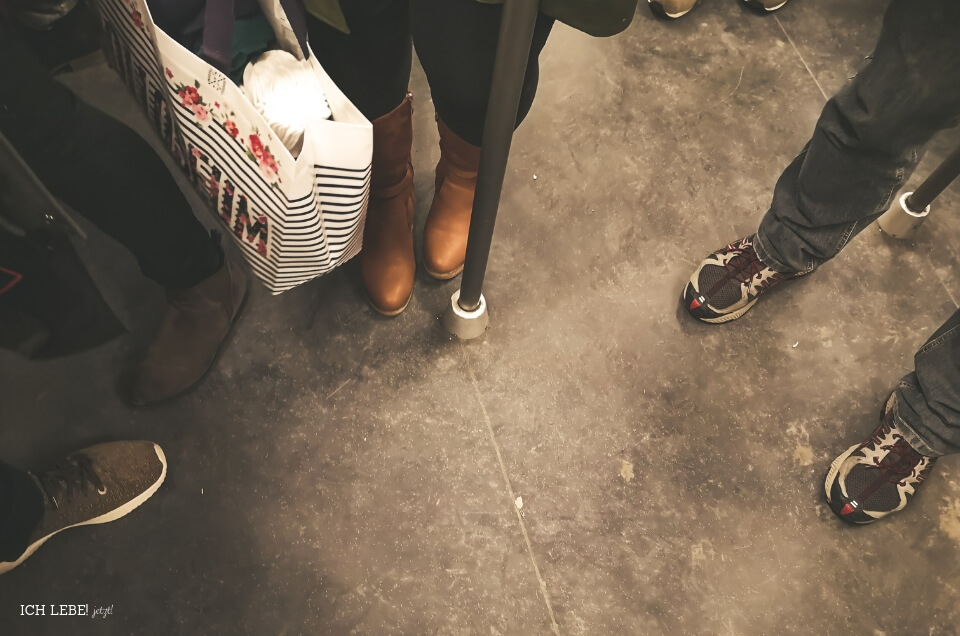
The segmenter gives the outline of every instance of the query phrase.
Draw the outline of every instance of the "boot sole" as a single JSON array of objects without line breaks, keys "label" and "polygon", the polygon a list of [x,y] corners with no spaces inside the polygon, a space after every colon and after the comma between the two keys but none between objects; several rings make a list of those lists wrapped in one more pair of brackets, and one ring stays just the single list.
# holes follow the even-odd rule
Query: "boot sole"
[{"label": "boot sole", "polygon": [[395,317],[405,311],[411,300],[413,295],[412,291],[404,303],[403,306],[395,310],[384,310],[379,307],[373,302],[368,293],[364,289],[364,295],[367,302],[370,307],[379,314],[386,317]]},{"label": "boot sole", "polygon": [[244,310],[249,296],[250,282],[248,278],[245,284],[243,297],[222,340],[209,364],[197,380],[182,391],[170,396],[154,402],[137,403],[130,396],[125,400],[128,406],[139,409],[149,409],[163,405],[194,391],[204,380],[219,360],[222,353],[232,336],[237,320]]},{"label": "boot sole", "polygon": [[443,273],[437,273],[431,270],[428,266],[424,265],[425,271],[433,278],[439,280],[448,280],[454,278],[462,272],[464,265],[460,264],[457,268],[449,272]]},{"label": "boot sole", "polygon": [[161,474],[157,481],[140,494],[128,502],[98,517],[62,528],[38,540],[29,546],[26,550],[16,561],[0,563],[0,574],[3,574],[17,567],[39,549],[47,540],[65,530],[76,527],[107,523],[118,519],[128,514],[141,505],[157,491],[164,481],[167,473],[167,464],[165,456],[162,450],[158,445],[154,444],[154,448],[163,467]]}]

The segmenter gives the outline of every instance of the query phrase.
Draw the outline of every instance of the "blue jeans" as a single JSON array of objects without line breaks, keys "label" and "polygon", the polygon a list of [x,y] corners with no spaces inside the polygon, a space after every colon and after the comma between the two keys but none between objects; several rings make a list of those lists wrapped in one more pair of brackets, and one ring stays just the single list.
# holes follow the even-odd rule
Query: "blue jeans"
[{"label": "blue jeans", "polygon": [[[755,235],[755,246],[760,258],[778,272],[810,272],[837,254],[850,240],[882,214],[916,166],[926,143],[938,132],[960,123],[960,3],[955,0],[893,0],[885,15],[881,34],[869,65],[826,104],[809,143],[778,179],[771,206]],[[938,456],[960,451],[960,311],[952,316],[915,355],[915,371],[903,378],[897,388],[897,419],[911,445],[921,453]]]}]

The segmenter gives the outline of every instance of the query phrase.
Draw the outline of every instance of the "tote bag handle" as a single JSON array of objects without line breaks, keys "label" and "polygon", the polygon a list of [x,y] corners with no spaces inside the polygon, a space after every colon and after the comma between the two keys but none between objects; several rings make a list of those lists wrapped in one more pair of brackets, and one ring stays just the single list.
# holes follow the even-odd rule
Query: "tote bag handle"
[{"label": "tote bag handle", "polygon": [[[226,75],[230,74],[232,55],[232,44],[234,20],[234,0],[206,0],[204,14],[203,38],[201,51],[203,59]],[[285,14],[302,53],[302,58],[308,55],[306,20],[303,4],[298,0],[279,0],[279,5]]]}]

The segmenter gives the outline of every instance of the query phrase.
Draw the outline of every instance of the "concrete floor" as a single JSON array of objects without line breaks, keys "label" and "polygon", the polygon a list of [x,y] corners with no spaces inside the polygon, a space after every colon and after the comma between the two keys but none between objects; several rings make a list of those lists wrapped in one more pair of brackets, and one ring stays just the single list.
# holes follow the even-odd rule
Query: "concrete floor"
[{"label": "concrete floor", "polygon": [[[626,34],[600,41],[559,26],[544,51],[538,102],[515,138],[485,291],[493,323],[483,338],[463,344],[444,335],[435,320],[458,282],[436,283],[421,273],[410,308],[397,319],[382,319],[366,306],[351,266],[276,298],[257,288],[219,365],[196,392],[166,407],[139,413],[120,404],[116,380],[159,321],[162,291],[139,277],[131,257],[97,233],[81,248],[130,335],[92,352],[45,364],[0,355],[3,457],[24,467],[106,438],[150,438],[163,445],[170,463],[168,482],[145,506],[117,523],[65,533],[0,581],[2,634],[869,634],[957,634],[960,623],[960,463],[945,458],[909,510],[871,528],[849,528],[833,517],[823,500],[822,479],[831,458],[872,429],[885,392],[912,366],[912,353],[955,308],[960,294],[960,187],[949,189],[913,242],[894,242],[871,227],[815,276],[788,285],[737,323],[718,327],[699,324],[678,309],[678,295],[695,265],[707,252],[756,228],[780,171],[805,142],[827,96],[842,85],[873,46],[885,4],[882,0],[795,0],[775,16],[757,17],[732,0],[709,0],[677,23],[654,20],[644,5]],[[418,228],[429,205],[437,150],[427,87],[419,69],[415,73]],[[90,100],[146,130],[108,69],[97,66],[64,78]],[[107,620],[18,618],[20,603],[86,603],[114,608]],[[936,142],[912,181],[917,183],[960,138],[951,133]]]}]

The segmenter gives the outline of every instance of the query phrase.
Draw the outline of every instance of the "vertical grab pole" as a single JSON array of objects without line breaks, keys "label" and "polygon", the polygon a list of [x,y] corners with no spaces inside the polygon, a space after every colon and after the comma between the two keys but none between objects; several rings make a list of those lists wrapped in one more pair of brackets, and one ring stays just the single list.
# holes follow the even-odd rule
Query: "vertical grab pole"
[{"label": "vertical grab pole", "polygon": [[949,157],[934,170],[914,192],[907,197],[906,202],[909,208],[914,211],[923,210],[930,205],[935,198],[960,174],[960,148],[957,148]]},{"label": "vertical grab pole", "polygon": [[474,338],[482,334],[488,321],[482,289],[513,133],[515,128],[522,88],[529,57],[540,0],[506,0],[502,15],[481,150],[476,189],[460,290],[453,294],[450,306],[441,318],[444,328],[463,339]]},{"label": "vertical grab pole", "polygon": [[960,173],[960,148],[956,148],[913,192],[903,193],[899,199],[899,205],[894,205],[878,219],[878,225],[882,231],[894,238],[903,239],[909,238],[922,223],[930,212],[930,204]]}]

